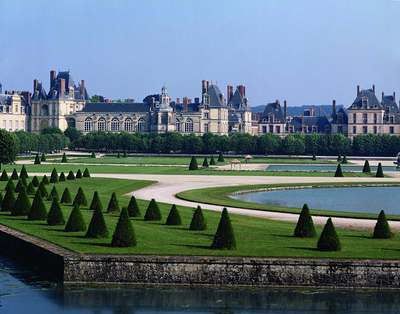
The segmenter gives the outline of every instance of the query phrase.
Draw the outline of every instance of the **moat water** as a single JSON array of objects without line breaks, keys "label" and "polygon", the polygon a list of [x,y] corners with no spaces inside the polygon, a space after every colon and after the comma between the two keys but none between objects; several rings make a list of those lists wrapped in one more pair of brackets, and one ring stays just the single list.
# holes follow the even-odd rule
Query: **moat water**
[{"label": "moat water", "polygon": [[354,290],[294,289],[209,288],[197,287],[105,286],[66,286],[54,282],[33,269],[0,251],[0,313],[27,313],[31,314],[58,313],[133,313],[275,313],[279,314],[304,313],[398,313],[400,309],[400,291]]}]

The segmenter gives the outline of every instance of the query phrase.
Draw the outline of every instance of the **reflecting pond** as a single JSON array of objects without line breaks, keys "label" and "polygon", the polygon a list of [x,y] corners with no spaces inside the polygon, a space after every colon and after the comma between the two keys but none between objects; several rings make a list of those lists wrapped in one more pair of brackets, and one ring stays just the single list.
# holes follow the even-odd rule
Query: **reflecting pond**
[{"label": "reflecting pond", "polygon": [[[264,170],[271,171],[336,171],[338,165],[270,165]],[[341,165],[342,171],[356,171],[360,172],[363,170],[363,166],[345,165]],[[387,171],[396,171],[396,166],[383,166],[382,168],[384,172]],[[375,166],[371,166],[371,172],[377,172],[377,167]]]}]

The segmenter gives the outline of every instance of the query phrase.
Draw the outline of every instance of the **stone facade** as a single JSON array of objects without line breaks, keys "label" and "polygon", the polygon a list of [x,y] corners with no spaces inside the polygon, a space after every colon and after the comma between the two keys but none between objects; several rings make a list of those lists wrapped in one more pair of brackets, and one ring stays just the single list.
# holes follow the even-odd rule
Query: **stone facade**
[{"label": "stone facade", "polygon": [[[9,93],[11,92],[6,92],[6,94],[1,94],[0,90],[0,126],[1,128],[11,132],[21,130],[30,131],[30,107],[24,96],[17,92]],[[29,102],[29,95],[27,98]]]}]

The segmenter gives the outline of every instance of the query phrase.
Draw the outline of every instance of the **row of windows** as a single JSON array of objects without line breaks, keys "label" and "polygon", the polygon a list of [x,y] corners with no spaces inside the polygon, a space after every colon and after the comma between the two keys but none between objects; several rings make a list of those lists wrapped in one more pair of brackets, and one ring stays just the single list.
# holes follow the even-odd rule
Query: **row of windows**
[{"label": "row of windows", "polygon": [[[363,113],[362,119],[362,123],[366,124],[367,122],[368,124],[368,115],[365,113]],[[377,115],[378,114],[374,113],[373,118],[373,123],[376,124],[378,123],[378,120]],[[395,123],[395,117],[392,115],[390,115],[389,118],[389,123]],[[357,123],[357,115],[355,112],[353,115],[353,123]],[[339,120],[338,122],[340,123]]]},{"label": "row of windows", "polygon": [[[362,132],[360,133],[357,132],[357,127],[355,126],[354,125],[352,130],[354,135],[355,134],[368,134],[368,127],[366,126],[362,126]],[[389,128],[389,134],[394,134],[394,128],[395,127],[391,126]],[[373,126],[373,132],[374,134],[378,134],[378,131],[377,126]]]},{"label": "row of windows", "polygon": [[[15,123],[15,129],[13,129],[13,120],[9,120],[8,123],[8,129],[10,132],[13,131],[24,130],[25,121],[24,123],[23,119],[19,125],[19,120],[14,121]],[[2,128],[6,130],[7,130],[7,120],[3,120]],[[21,127],[19,130],[19,126]]]}]

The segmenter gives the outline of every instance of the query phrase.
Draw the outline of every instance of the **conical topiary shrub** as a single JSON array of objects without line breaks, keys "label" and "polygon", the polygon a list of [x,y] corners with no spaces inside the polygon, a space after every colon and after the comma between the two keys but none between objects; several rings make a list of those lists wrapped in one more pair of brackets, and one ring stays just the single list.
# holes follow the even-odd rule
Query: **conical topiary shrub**
[{"label": "conical topiary shrub", "polygon": [[59,182],[63,182],[67,180],[66,179],[64,172],[61,172],[60,176],[59,177]]},{"label": "conical topiary shrub", "polygon": [[6,193],[1,206],[1,211],[4,212],[11,212],[14,206],[16,200],[15,197],[13,190],[10,189],[6,189]]},{"label": "conical topiary shrub", "polygon": [[88,168],[85,168],[83,175],[83,177],[90,177],[90,174]]},{"label": "conical topiary shrub", "polygon": [[113,192],[108,205],[107,209],[107,213],[116,213],[120,212],[120,208],[118,202],[118,200],[116,196],[115,192]]},{"label": "conical topiary shrub", "polygon": [[222,151],[219,152],[218,162],[224,162],[224,157]]},{"label": "conical topiary shrub", "polygon": [[198,170],[198,166],[196,158],[193,156],[192,155],[191,161],[189,166],[189,170]]},{"label": "conical topiary shrub", "polygon": [[125,150],[124,149],[123,158],[127,158],[127,154]]},{"label": "conical topiary shrub", "polygon": [[27,182],[25,177],[23,177],[20,179],[24,187],[27,188]]},{"label": "conical topiary shrub", "polygon": [[132,195],[130,202],[127,208],[129,217],[140,217],[141,215],[141,213],[137,203],[136,198]]},{"label": "conical topiary shrub", "polygon": [[8,181],[9,179],[9,178],[7,173],[4,169],[0,178],[0,181]]},{"label": "conical topiary shrub", "polygon": [[22,181],[20,180],[18,180],[16,187],[15,185],[14,193],[18,193],[20,192],[22,187],[23,187]]},{"label": "conical topiary shrub", "polygon": [[80,169],[79,168],[76,175],[76,179],[82,179],[82,173]]},{"label": "conical topiary shrub", "polygon": [[339,153],[337,158],[337,162],[341,163],[342,161],[342,157],[340,153]]},{"label": "conical topiary shrub", "polygon": [[151,199],[151,200],[146,211],[144,218],[145,221],[158,221],[162,219],[162,216],[160,210],[156,201],[154,200],[156,199]]},{"label": "conical topiary shrub", "polygon": [[340,241],[333,224],[331,218],[329,218],[318,240],[317,247],[318,250],[323,251],[338,251],[341,249],[341,245]]},{"label": "conical topiary shrub", "polygon": [[71,213],[67,223],[65,227],[65,231],[70,232],[86,231],[87,227],[78,204],[73,204],[73,209]]},{"label": "conical topiary shrub", "polygon": [[41,164],[40,158],[38,152],[35,157],[34,165],[35,164]]},{"label": "conical topiary shrub", "polygon": [[91,154],[91,158],[96,158],[96,156],[94,150],[93,150]]},{"label": "conical topiary shrub", "polygon": [[175,204],[173,204],[167,219],[166,221],[166,225],[182,225],[182,221],[179,213],[177,209]]},{"label": "conical topiary shrub", "polygon": [[370,167],[369,162],[370,161],[366,160],[365,161],[362,172],[365,173],[370,173],[371,171]]},{"label": "conical topiary shrub", "polygon": [[67,163],[67,157],[64,151],[63,156],[61,162],[63,163]]},{"label": "conical topiary shrub", "polygon": [[387,239],[393,237],[394,235],[391,231],[391,229],[386,218],[386,216],[383,210],[381,210],[376,224],[374,229],[373,238],[380,239]]},{"label": "conical topiary shrub", "polygon": [[29,176],[28,175],[27,171],[25,167],[25,165],[23,165],[20,172],[20,176],[21,180],[23,178],[28,179]]},{"label": "conical topiary shrub", "polygon": [[3,196],[1,192],[0,193],[0,209],[3,201]]},{"label": "conical topiary shrub", "polygon": [[35,175],[32,180],[32,183],[34,187],[38,187],[40,183],[36,175]]},{"label": "conical topiary shrub", "polygon": [[347,158],[345,154],[342,161],[342,164],[348,164]]},{"label": "conical topiary shrub", "polygon": [[16,188],[14,183],[12,179],[10,178],[5,188],[6,192],[8,189],[12,189],[11,190],[13,193],[15,189]]},{"label": "conical topiary shrub", "polygon": [[337,169],[335,173],[334,177],[343,177],[342,168],[341,170],[341,166],[342,165],[338,164]]},{"label": "conical topiary shrub", "polygon": [[60,203],[65,204],[73,203],[72,202],[72,198],[69,191],[68,187],[66,187],[61,198]]},{"label": "conical topiary shrub", "polygon": [[95,191],[92,200],[91,204],[89,208],[91,210],[95,210],[96,208],[100,208],[102,212],[103,208],[103,207],[98,195],[98,193],[99,192]]},{"label": "conical topiary shrub", "polygon": [[226,249],[231,250],[236,249],[236,242],[234,234],[234,232],[228,212],[226,208],[224,208],[221,217],[217,231],[214,237],[213,243],[211,246],[212,249]]},{"label": "conical topiary shrub", "polygon": [[132,247],[137,245],[137,242],[134,230],[131,222],[126,208],[124,207],[121,212],[115,231],[112,238],[111,245],[114,247]]},{"label": "conical topiary shrub", "polygon": [[58,173],[57,172],[56,168],[53,168],[50,179],[50,183],[58,183],[59,181]]},{"label": "conical topiary shrub", "polygon": [[75,180],[75,176],[73,172],[71,171],[73,170],[71,170],[68,175],[67,178],[67,180]]},{"label": "conical topiary shrub", "polygon": [[31,209],[29,212],[28,216],[28,220],[46,220],[47,216],[47,211],[41,195],[40,190],[38,190],[35,195],[34,201],[33,201]]},{"label": "conical topiary shrub", "polygon": [[294,234],[295,237],[306,238],[311,238],[316,237],[316,233],[315,228],[312,217],[309,211],[308,205],[304,204],[298,220],[298,222],[295,229]]},{"label": "conical topiary shrub", "polygon": [[316,154],[314,152],[313,155],[312,160],[315,161],[317,160]]},{"label": "conical topiary shrub", "polygon": [[380,162],[378,165],[378,166],[376,174],[376,177],[381,177],[383,178],[384,176],[382,166]]},{"label": "conical topiary shrub", "polygon": [[48,193],[48,192],[44,184],[43,185],[43,181],[39,184],[38,191],[39,189],[42,197],[43,198],[47,198],[49,194]]},{"label": "conical topiary shrub", "polygon": [[208,167],[209,165],[206,157],[205,156],[202,166],[204,167]]},{"label": "conical topiary shrub", "polygon": [[109,236],[109,232],[107,228],[101,208],[98,205],[94,210],[92,218],[89,225],[88,230],[85,236],[89,238],[106,238]]},{"label": "conical topiary shrub", "polygon": [[53,201],[55,199],[59,200],[59,196],[58,192],[55,185],[54,187],[53,185],[53,187],[49,195],[48,199],[49,201]]},{"label": "conical topiary shrub", "polygon": [[80,186],[73,202],[73,205],[77,204],[79,206],[87,206],[87,201],[83,190]]},{"label": "conical topiary shrub", "polygon": [[59,203],[57,199],[53,199],[53,201],[47,217],[47,222],[48,224],[53,226],[56,225],[64,225],[66,222],[62,211],[60,207]]},{"label": "conical topiary shrub", "polygon": [[46,161],[45,153],[43,152],[42,151],[41,160],[42,161]]},{"label": "conical topiary shrub", "polygon": [[36,192],[32,182],[30,182],[26,190],[28,195],[35,195]]},{"label": "conical topiary shrub", "polygon": [[49,180],[47,176],[48,175],[44,175],[42,179],[43,184],[45,185],[49,185]]},{"label": "conical topiary shrub", "polygon": [[210,165],[216,165],[216,163],[213,155],[212,154],[210,161]]},{"label": "conical topiary shrub", "polygon": [[200,231],[208,229],[207,228],[207,224],[202,211],[201,207],[198,205],[194,213],[190,226],[190,230],[196,230]]},{"label": "conical topiary shrub", "polygon": [[22,186],[22,187],[12,209],[11,214],[13,216],[27,216],[31,208],[31,204],[28,196],[26,192],[25,187]]},{"label": "conical topiary shrub", "polygon": [[14,167],[11,177],[12,180],[18,180],[19,178],[18,174],[15,168]]}]

